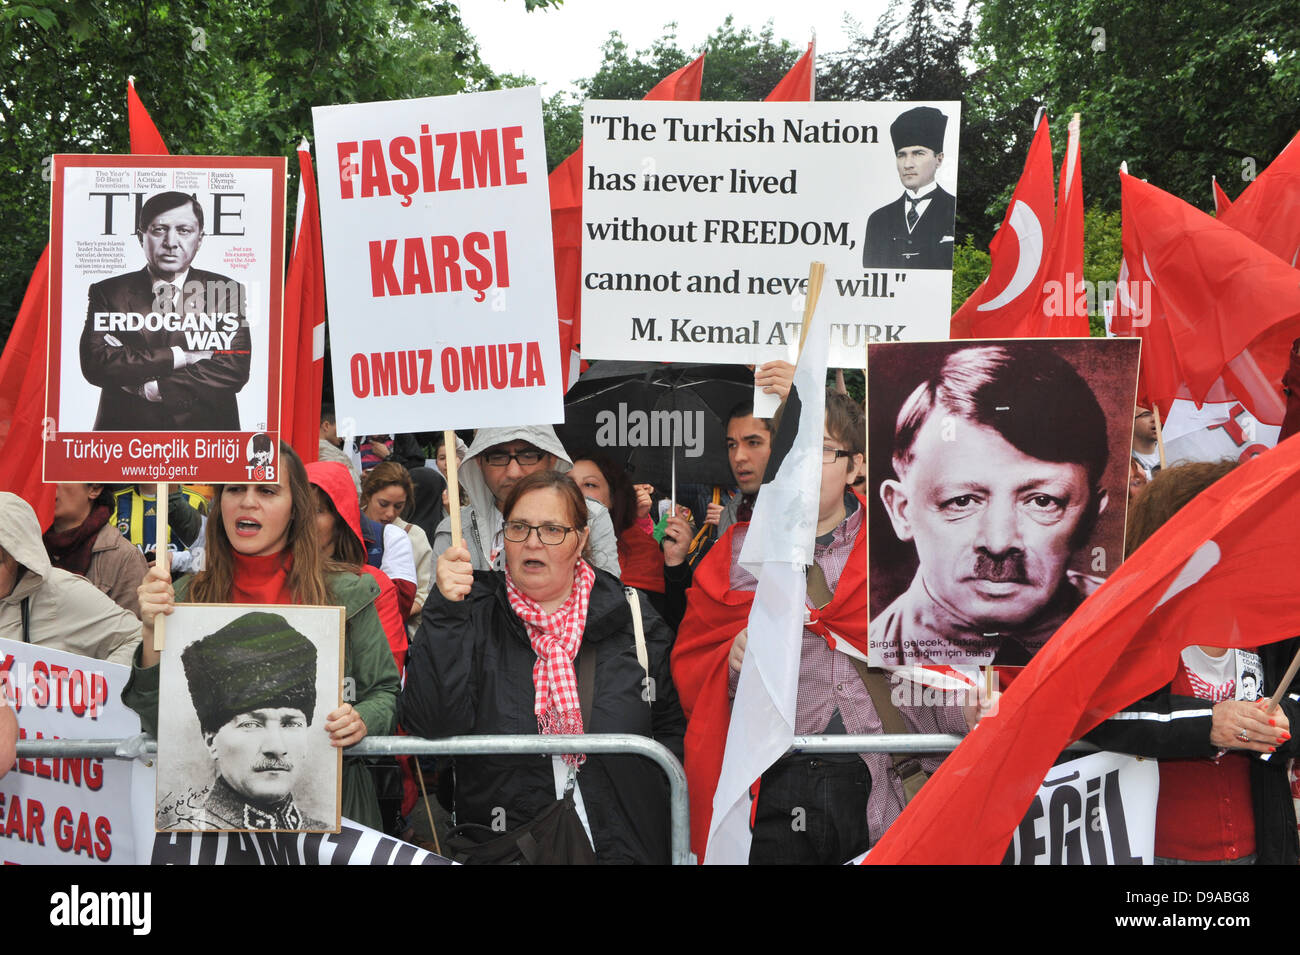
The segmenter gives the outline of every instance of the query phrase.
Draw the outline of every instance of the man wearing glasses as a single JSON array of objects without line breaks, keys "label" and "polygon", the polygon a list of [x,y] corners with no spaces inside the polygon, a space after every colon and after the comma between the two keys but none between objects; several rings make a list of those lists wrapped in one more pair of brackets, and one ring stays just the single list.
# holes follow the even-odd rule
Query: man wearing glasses
[{"label": "man wearing glasses", "polygon": [[[573,464],[550,425],[480,429],[458,470],[458,478],[470,501],[470,505],[461,509],[462,532],[475,570],[504,569],[503,505],[512,488],[526,475],[543,470],[569,471]],[[592,565],[620,576],[615,533],[607,509],[597,502],[587,499]],[[449,515],[439,524],[433,544],[435,559],[451,545],[451,523]]]},{"label": "man wearing glasses", "polygon": [[87,381],[102,389],[94,431],[239,431],[240,425],[236,396],[250,377],[251,339],[245,312],[245,286],[226,276],[191,267],[204,238],[204,214],[201,205],[186,193],[171,191],[152,195],[140,208],[136,234],[147,261],[144,268],[90,285],[87,316],[80,343],[81,369]]}]

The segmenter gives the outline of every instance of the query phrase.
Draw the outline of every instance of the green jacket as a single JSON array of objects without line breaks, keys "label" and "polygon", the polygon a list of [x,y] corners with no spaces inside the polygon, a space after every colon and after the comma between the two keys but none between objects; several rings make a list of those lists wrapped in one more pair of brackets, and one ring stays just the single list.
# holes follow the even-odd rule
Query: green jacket
[{"label": "green jacket", "polygon": [[[344,673],[346,687],[356,687],[352,704],[365,723],[368,737],[391,735],[395,727],[399,677],[391,650],[374,607],[379,588],[370,577],[339,573],[330,575],[327,582],[332,598],[345,608],[346,622]],[[370,828],[383,829],[377,796],[369,770],[361,759],[344,758],[342,777],[342,815]],[[159,685],[159,667],[141,667],[141,651],[136,649],[132,674],[122,694],[123,702],[138,714],[145,732],[157,736]],[[192,577],[186,575],[174,583],[177,602],[185,600]]]}]

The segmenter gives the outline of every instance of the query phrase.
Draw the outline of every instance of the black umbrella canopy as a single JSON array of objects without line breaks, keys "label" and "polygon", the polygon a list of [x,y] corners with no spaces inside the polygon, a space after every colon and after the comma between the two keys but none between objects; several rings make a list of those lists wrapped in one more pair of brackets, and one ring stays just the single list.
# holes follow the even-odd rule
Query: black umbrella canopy
[{"label": "black umbrella canopy", "polygon": [[730,485],[733,481],[725,447],[725,424],[729,410],[753,396],[753,373],[744,366],[612,361],[600,361],[582,375],[566,397],[566,419],[556,430],[572,456],[593,452],[603,452],[628,469],[634,481],[650,483],[666,494],[669,488],[674,454],[678,483]]}]

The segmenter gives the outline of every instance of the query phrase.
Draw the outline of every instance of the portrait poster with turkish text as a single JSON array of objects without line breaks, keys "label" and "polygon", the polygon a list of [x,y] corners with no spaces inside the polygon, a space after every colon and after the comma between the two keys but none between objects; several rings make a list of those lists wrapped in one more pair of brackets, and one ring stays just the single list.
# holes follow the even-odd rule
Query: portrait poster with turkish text
[{"label": "portrait poster with turkish text", "polygon": [[562,422],[562,394],[546,159],[539,89],[525,88],[451,96],[313,108],[336,410],[341,430],[359,434]]},{"label": "portrait poster with turkish text", "polygon": [[1122,562],[1134,409],[1140,345],[1136,340],[1070,338],[870,344],[867,349],[867,504],[869,612],[869,659],[874,666],[908,669],[920,683],[946,686],[953,667],[1024,666],[1074,610]]},{"label": "portrait poster with turkish text", "polygon": [[830,313],[830,366],[860,369],[865,343],[947,338],[949,329],[961,103],[587,101],[584,110],[582,355],[589,358],[735,363],[794,358],[812,260],[827,264],[818,307]]},{"label": "portrait poster with turkish text", "polygon": [[158,757],[156,825],[157,831],[339,831],[341,806],[341,751],[331,745],[323,724],[342,701],[355,702],[355,691],[343,678],[344,608],[276,605],[180,604],[168,619],[166,644],[159,666]]},{"label": "portrait poster with turkish text", "polygon": [[286,171],[284,158],[56,155],[53,162],[48,370],[43,472],[46,482],[277,482]]},{"label": "portrait poster with turkish text", "polygon": [[[81,757],[21,757],[0,782],[0,864],[136,864],[140,848],[147,850],[154,835],[149,827],[141,828],[132,800],[133,780],[142,774],[152,776],[148,767],[130,760]],[[18,717],[20,740],[55,739],[121,739],[140,734],[140,720],[120,699],[130,673],[130,667],[28,643],[0,638],[0,688]]]}]

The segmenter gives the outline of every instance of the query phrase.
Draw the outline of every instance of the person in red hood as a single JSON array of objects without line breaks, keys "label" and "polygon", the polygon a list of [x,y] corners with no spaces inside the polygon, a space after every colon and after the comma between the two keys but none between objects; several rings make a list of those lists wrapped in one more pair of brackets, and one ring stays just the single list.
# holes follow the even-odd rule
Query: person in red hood
[{"label": "person in red hood", "polygon": [[380,594],[376,601],[376,609],[393,653],[399,674],[403,672],[408,645],[408,637],[402,618],[395,585],[382,571],[366,563],[365,549],[361,532],[359,504],[349,470],[338,462],[318,462],[305,465],[309,481],[315,490],[317,509],[316,517],[323,556],[344,565],[354,573],[371,575],[380,587]]}]

